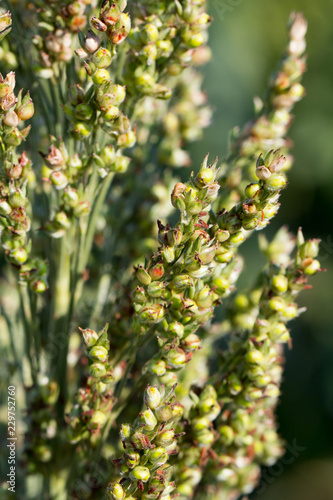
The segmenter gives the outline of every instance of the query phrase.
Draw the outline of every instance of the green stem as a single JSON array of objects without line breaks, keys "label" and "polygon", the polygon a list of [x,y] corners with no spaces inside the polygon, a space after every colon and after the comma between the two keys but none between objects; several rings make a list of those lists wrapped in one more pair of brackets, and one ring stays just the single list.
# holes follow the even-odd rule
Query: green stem
[{"label": "green stem", "polygon": [[100,318],[102,314],[103,308],[107,301],[108,294],[111,282],[111,276],[108,274],[104,274],[100,279],[98,290],[96,298],[94,307],[92,312],[90,318],[88,325],[92,325],[97,323],[96,318]]},{"label": "green stem", "polygon": [[37,370],[40,371],[40,358],[41,344],[41,340],[40,336],[41,334],[39,326],[37,320],[38,316],[37,301],[37,295],[29,290],[29,295],[31,315],[31,327],[32,335],[34,339],[34,342],[36,358]]},{"label": "green stem", "polygon": [[29,315],[26,297],[21,285],[18,285],[18,290],[20,302],[20,307],[22,320],[24,328],[26,345],[26,352],[29,362],[32,380],[35,385],[37,382],[37,369],[34,363],[32,353],[32,345],[31,330],[29,320]]},{"label": "green stem", "polygon": [[54,322],[53,329],[53,340],[55,344],[60,350],[56,360],[56,378],[59,383],[60,393],[59,400],[62,413],[64,410],[64,406],[67,395],[67,356],[69,339],[68,322],[68,313],[71,299],[70,290],[70,273],[71,253],[69,247],[68,234],[59,240],[58,257],[55,263],[56,267],[56,278],[54,286],[54,294],[53,317]]},{"label": "green stem", "polygon": [[84,279],[83,278],[83,271],[85,270],[91,251],[96,228],[96,224],[107,195],[114,176],[113,171],[105,177],[100,185],[99,190],[96,196],[88,223],[86,233],[81,244],[80,253],[79,255],[77,272],[78,280],[75,292],[75,299],[74,303],[76,304],[81,297]]},{"label": "green stem", "polygon": [[22,369],[22,363],[20,362],[18,357],[14,339],[15,335],[14,334],[14,328],[12,322],[1,303],[0,304],[0,308],[1,314],[4,318],[6,322],[9,335],[11,348],[13,355],[15,363],[16,368],[18,371],[21,380],[22,386],[23,388],[24,384],[24,379]]}]

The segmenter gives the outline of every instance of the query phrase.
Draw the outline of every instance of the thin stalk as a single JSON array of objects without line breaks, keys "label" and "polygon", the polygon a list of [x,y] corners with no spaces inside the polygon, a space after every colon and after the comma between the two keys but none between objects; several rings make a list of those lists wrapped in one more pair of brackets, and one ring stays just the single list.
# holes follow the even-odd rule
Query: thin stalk
[{"label": "thin stalk", "polygon": [[56,94],[55,89],[55,88],[61,84],[57,85],[57,84],[54,78],[51,80],[49,79],[48,81],[50,93],[54,108],[54,113],[55,125],[60,124],[59,115],[59,100]]},{"label": "thin stalk", "polygon": [[49,134],[51,135],[55,133],[54,123],[50,117],[50,109],[52,109],[50,102],[46,94],[42,84],[39,80],[38,82],[38,86],[40,91],[40,95],[38,96],[38,100],[41,104],[43,117],[45,121],[45,124]]},{"label": "thin stalk", "polygon": [[6,322],[10,341],[11,348],[15,363],[16,368],[18,371],[21,381],[23,387],[24,385],[24,379],[22,369],[22,363],[20,362],[18,357],[14,339],[14,328],[11,320],[6,312],[6,311],[2,304],[0,302],[0,308],[1,314],[4,318]]},{"label": "thin stalk", "polygon": [[23,293],[22,287],[18,284],[18,289],[20,304],[21,315],[25,333],[26,348],[26,352],[30,367],[31,375],[34,385],[37,381],[37,370],[34,364],[32,353],[32,347],[31,330],[29,322],[29,315],[27,303],[25,295]]},{"label": "thin stalk", "polygon": [[31,329],[34,340],[35,351],[36,359],[37,370],[40,371],[40,362],[41,346],[40,329],[37,320],[38,315],[37,302],[37,297],[34,293],[29,290],[29,295],[31,315]]},{"label": "thin stalk", "polygon": [[111,282],[111,276],[108,274],[106,274],[101,277],[96,298],[94,307],[91,314],[88,325],[90,325],[96,322],[94,318],[100,318],[102,315],[102,311],[105,304],[107,300],[109,290]]},{"label": "thin stalk", "polygon": [[[56,367],[57,379],[59,383],[60,393],[59,400],[62,414],[63,412],[67,394],[67,356],[69,339],[68,322],[68,313],[71,299],[70,292],[70,256],[68,234],[59,240],[59,249],[58,258],[56,261],[56,279],[54,287],[54,296],[53,317],[54,321],[53,330],[53,339],[55,343],[61,350],[56,361],[57,365]],[[59,345],[59,339],[61,342]]]},{"label": "thin stalk", "polygon": [[83,279],[82,274],[87,264],[91,251],[93,243],[93,239],[95,234],[97,220],[100,214],[100,212],[104,203],[114,176],[113,171],[105,177],[100,185],[99,190],[95,198],[95,201],[89,218],[87,230],[82,242],[79,256],[78,267],[78,281],[75,293],[75,305],[81,296],[83,285]]}]

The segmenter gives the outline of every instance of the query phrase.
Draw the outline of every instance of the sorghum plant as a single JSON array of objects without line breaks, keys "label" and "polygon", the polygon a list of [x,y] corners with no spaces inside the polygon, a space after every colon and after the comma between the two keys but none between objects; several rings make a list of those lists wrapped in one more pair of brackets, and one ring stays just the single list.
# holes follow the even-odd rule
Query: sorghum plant
[{"label": "sorghum plant", "polygon": [[[283,228],[270,243],[262,236],[259,245],[268,261],[255,283],[242,293],[235,288],[244,263],[237,249],[254,231],[264,229],[278,212],[280,192],[287,186],[287,172],[293,163],[287,134],[295,103],[303,97],[306,21],[300,13],[290,15],[287,46],[263,101],[257,99],[254,119],[233,133],[229,153],[223,162],[196,161],[186,182],[182,171],[191,161],[187,143],[200,140],[203,128],[210,125],[211,111],[203,91],[201,66],[209,60],[208,31],[211,20],[205,0],[147,1],[106,0],[42,1],[11,0],[0,10],[0,128],[1,332],[6,373],[3,382],[17,387],[17,458],[14,485],[3,480],[2,495],[15,491],[20,499],[71,499],[235,499],[250,493],[259,481],[261,465],[272,465],[283,453],[283,440],[278,434],[274,411],[279,397],[284,358],[284,344],[292,345],[287,323],[304,311],[295,303],[299,292],[308,287],[306,279],[320,271],[317,240],[304,240],[301,230],[296,239]],[[222,324],[214,316],[221,303],[226,312]],[[227,341],[220,355],[215,354],[223,336]]]}]

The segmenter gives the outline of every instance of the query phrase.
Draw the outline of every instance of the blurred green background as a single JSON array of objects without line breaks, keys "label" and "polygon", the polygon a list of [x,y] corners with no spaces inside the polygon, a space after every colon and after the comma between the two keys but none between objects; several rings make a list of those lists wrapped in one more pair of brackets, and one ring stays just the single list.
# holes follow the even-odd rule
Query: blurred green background
[{"label": "blurred green background", "polygon": [[[282,205],[279,213],[266,232],[269,237],[282,225],[287,224],[294,233],[301,225],[307,238],[316,237],[322,238],[320,260],[327,271],[312,279],[313,289],[301,295],[301,304],[309,310],[292,325],[293,350],[287,353],[287,358],[282,397],[278,412],[281,433],[291,448],[295,444],[303,450],[287,452],[286,459],[264,472],[264,478],[260,488],[250,498],[268,500],[333,500],[333,288],[332,284],[333,240],[333,0],[280,0],[275,2],[264,0],[210,0],[210,12],[214,19],[210,32],[210,42],[213,52],[213,60],[206,69],[205,88],[215,111],[212,126],[205,132],[203,141],[192,148],[192,158],[201,158],[209,151],[211,161],[217,155],[221,159],[226,155],[229,129],[242,124],[252,117],[253,107],[252,100],[255,95],[264,96],[268,76],[278,61],[286,39],[285,25],[292,10],[302,10],[308,21],[308,69],[304,81],[307,94],[305,99],[296,106],[295,117],[290,134],[294,144],[295,163],[289,178],[290,184],[282,196]],[[246,273],[242,281],[243,286],[258,272],[261,261],[257,247],[257,237],[253,236],[242,251],[246,258]]]}]

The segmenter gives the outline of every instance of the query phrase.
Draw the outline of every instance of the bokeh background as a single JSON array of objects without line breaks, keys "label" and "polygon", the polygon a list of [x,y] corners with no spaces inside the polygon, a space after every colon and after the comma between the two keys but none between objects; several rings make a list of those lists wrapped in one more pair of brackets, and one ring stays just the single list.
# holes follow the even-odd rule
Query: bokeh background
[{"label": "bokeh background", "polygon": [[[307,94],[305,99],[296,106],[295,117],[290,134],[294,144],[295,163],[289,178],[290,184],[282,196],[282,207],[265,234],[271,235],[286,222],[293,232],[301,225],[306,237],[321,237],[320,259],[327,272],[316,276],[312,281],[313,289],[300,296],[302,305],[308,307],[308,312],[292,324],[293,350],[288,352],[282,398],[278,411],[280,430],[289,447],[285,459],[265,471],[260,489],[252,495],[251,500],[333,500],[333,284],[332,279],[333,255],[333,0],[281,0],[277,1],[257,0],[210,0],[210,12],[214,19],[210,32],[210,42],[213,52],[213,59],[205,71],[205,88],[215,111],[212,126],[204,132],[204,140],[192,147],[192,158],[201,158],[209,151],[211,160],[217,156],[222,159],[227,152],[228,133],[234,126],[243,124],[252,117],[254,95],[263,96],[269,75],[278,62],[286,40],[285,24],[292,10],[302,10],[308,21],[308,69],[304,81]],[[252,237],[242,250],[246,258],[246,272],[241,281],[244,285],[257,273],[261,262],[257,246],[257,237]]]}]

